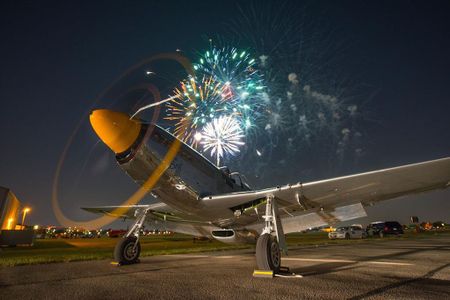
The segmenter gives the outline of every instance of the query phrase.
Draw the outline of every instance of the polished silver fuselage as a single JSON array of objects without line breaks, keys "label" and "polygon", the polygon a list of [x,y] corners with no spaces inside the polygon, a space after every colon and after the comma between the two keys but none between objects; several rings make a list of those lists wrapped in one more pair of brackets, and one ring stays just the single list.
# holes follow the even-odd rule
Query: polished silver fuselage
[{"label": "polished silver fuselage", "polygon": [[[182,216],[184,220],[207,222],[212,225],[223,228],[238,227],[240,223],[247,224],[252,222],[247,218],[257,219],[253,217],[245,216],[239,217],[235,216],[232,208],[209,208],[199,199],[206,196],[249,190],[246,185],[232,178],[225,172],[218,168],[199,153],[185,143],[181,143],[181,146],[177,154],[151,191],[156,198],[170,207],[177,216]],[[133,146],[125,152],[116,156],[117,161],[120,166],[137,184],[142,185],[152,174],[161,163],[169,148],[176,138],[159,126],[150,124],[144,124],[139,137]]]}]

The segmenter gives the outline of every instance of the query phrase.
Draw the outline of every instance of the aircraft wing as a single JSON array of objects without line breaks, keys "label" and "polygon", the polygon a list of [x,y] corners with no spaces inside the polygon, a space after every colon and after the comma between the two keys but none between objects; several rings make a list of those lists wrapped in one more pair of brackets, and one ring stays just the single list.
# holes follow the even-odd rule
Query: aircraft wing
[{"label": "aircraft wing", "polygon": [[84,207],[82,209],[92,213],[103,214],[113,217],[125,219],[134,219],[136,218],[135,214],[137,210],[150,208],[150,212],[147,216],[146,221],[151,227],[160,228],[165,230],[197,236],[210,236],[211,231],[219,228],[210,225],[209,223],[193,220],[175,211],[164,203],[154,203],[156,204],[143,205],[117,206]]},{"label": "aircraft wing", "polygon": [[[236,210],[253,212],[255,208],[264,203],[264,199],[268,196],[276,197],[281,217],[292,217],[312,212],[320,215],[325,224],[330,224],[350,219],[365,216],[365,212],[362,206],[372,205],[377,202],[410,194],[414,194],[436,189],[445,188],[450,185],[450,157],[446,158],[380,170],[306,183],[300,183],[258,190],[210,196],[201,198],[207,207],[225,207]],[[343,207],[347,209],[339,209]]]},{"label": "aircraft wing", "polygon": [[136,218],[135,214],[137,210],[143,209],[150,208],[150,212],[147,216],[147,220],[156,220],[177,222],[184,223],[200,224],[201,223],[210,224],[205,222],[200,222],[196,220],[193,220],[184,215],[179,213],[171,208],[167,205],[163,203],[154,203],[156,204],[142,205],[120,206],[111,206],[89,207],[84,207],[81,209],[94,213],[101,214],[105,214],[112,217],[128,219],[134,219]]},{"label": "aircraft wing", "polygon": [[140,208],[144,209],[148,207],[148,205],[134,205],[130,206],[111,206],[89,207],[82,207],[83,210],[93,213],[100,214],[104,214],[112,217],[119,218],[130,219],[134,219],[135,217],[135,211]]}]

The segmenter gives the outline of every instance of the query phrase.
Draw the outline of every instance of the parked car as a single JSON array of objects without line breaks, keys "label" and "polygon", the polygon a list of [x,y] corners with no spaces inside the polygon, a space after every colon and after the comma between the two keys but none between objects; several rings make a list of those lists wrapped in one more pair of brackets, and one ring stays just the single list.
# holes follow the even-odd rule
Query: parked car
[{"label": "parked car", "polygon": [[384,222],[374,222],[368,225],[366,229],[367,235],[370,236],[378,236],[382,238],[387,235],[399,235],[404,233],[402,225],[399,222],[395,221],[388,221]]},{"label": "parked car", "polygon": [[369,237],[378,236],[380,232],[384,229],[384,222],[380,221],[376,222],[373,222],[369,224],[366,228],[366,232]]},{"label": "parked car", "polygon": [[445,223],[441,221],[435,221],[437,222],[433,222],[432,225],[433,226],[432,229],[444,229],[445,227]]},{"label": "parked car", "polygon": [[330,234],[328,234],[329,239],[357,239],[355,238],[361,239],[366,237],[366,233],[363,229],[362,226],[356,225],[351,225],[353,226],[340,227],[336,228],[336,230],[328,233]]}]

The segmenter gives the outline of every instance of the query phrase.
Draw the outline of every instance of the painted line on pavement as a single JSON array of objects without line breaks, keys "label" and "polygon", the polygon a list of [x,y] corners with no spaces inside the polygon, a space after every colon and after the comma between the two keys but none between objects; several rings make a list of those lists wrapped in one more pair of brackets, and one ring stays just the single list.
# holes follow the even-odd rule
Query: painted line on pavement
[{"label": "painted line on pavement", "polygon": [[385,265],[406,266],[411,266],[415,264],[407,263],[396,262],[380,261],[361,261],[351,260],[331,259],[324,259],[304,258],[284,258],[281,260],[294,261],[317,262],[341,263],[353,263],[370,264]]}]

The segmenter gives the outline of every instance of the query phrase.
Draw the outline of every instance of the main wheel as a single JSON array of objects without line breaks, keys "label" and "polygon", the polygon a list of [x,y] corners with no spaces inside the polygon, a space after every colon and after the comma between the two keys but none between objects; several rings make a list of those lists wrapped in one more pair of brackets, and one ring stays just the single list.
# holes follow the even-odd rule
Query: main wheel
[{"label": "main wheel", "polygon": [[350,234],[348,233],[345,234],[345,239],[350,239]]},{"label": "main wheel", "polygon": [[114,252],[114,258],[116,262],[122,265],[133,264],[139,262],[138,258],[140,254],[141,248],[139,240],[136,245],[136,237],[124,237],[116,244]]},{"label": "main wheel", "polygon": [[260,236],[257,241],[256,250],[256,259],[258,268],[262,270],[271,270],[275,272],[279,271],[281,264],[281,254],[279,246],[276,238],[271,235],[266,233]]}]

